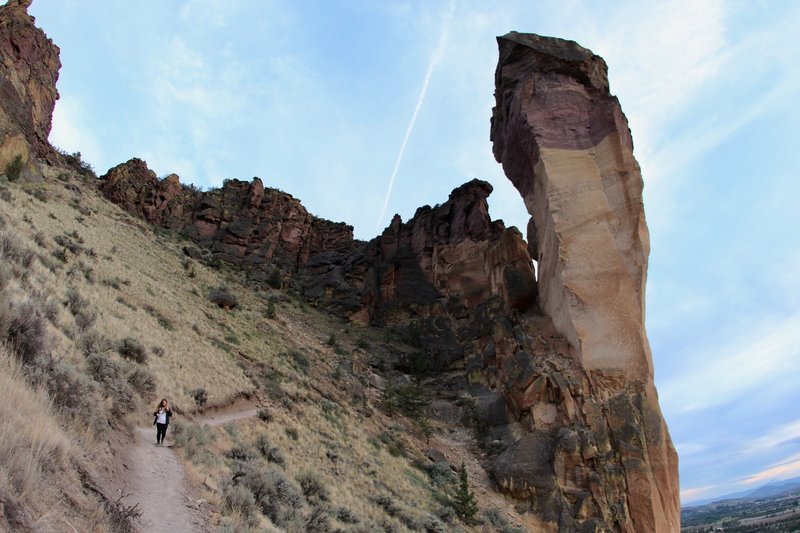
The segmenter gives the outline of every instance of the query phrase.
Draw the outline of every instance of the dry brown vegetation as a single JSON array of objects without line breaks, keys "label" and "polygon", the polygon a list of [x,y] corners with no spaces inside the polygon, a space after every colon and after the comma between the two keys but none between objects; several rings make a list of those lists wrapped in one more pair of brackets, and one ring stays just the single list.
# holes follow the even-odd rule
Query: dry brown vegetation
[{"label": "dry brown vegetation", "polygon": [[[0,441],[0,528],[4,524],[34,531],[102,531],[112,527],[113,512],[99,511],[94,485],[102,481],[104,466],[112,461],[110,442],[135,424],[151,422],[149,406],[159,397],[169,397],[176,409],[175,443],[200,496],[208,501],[222,531],[443,531],[474,530],[458,522],[449,503],[456,482],[446,466],[432,464],[423,455],[429,441],[451,451],[456,465],[465,460],[477,490],[487,530],[514,531],[506,517],[514,517],[513,508],[491,489],[464,433],[449,433],[415,412],[384,408],[395,401],[370,380],[377,377],[371,366],[383,350],[403,351],[404,345],[387,341],[383,333],[342,323],[282,290],[248,287],[239,271],[209,267],[182,255],[182,238],[147,225],[104,200],[81,177],[53,170],[45,184],[0,183],[0,332],[5,346],[2,350],[0,425],[4,428]],[[191,421],[204,410],[224,407],[243,395],[260,399],[262,415],[220,427],[200,427]],[[208,298],[222,287],[235,306],[218,304]]]}]

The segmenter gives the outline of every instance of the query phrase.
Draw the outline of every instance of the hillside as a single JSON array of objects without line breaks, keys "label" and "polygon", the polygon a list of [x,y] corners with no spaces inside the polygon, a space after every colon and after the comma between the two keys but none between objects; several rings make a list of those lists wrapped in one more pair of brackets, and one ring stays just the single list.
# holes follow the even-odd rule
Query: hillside
[{"label": "hillside", "polygon": [[[4,414],[3,422],[38,428],[31,434],[9,425],[5,435],[28,440],[5,449],[41,449],[42,457],[59,454],[62,471],[44,464],[33,471],[13,467],[22,457],[3,461],[6,477],[26,490],[6,489],[5,510],[19,508],[24,517],[7,521],[10,528],[64,530],[63,515],[79,530],[104,530],[104,516],[96,516],[93,484],[113,486],[117,447],[128,445],[134,424],[148,422],[147,409],[156,397],[168,396],[177,410],[174,438],[200,496],[208,501],[211,513],[226,513],[225,483],[240,464],[282,473],[292,489],[299,474],[308,470],[326,494],[325,505],[346,519],[331,522],[343,526],[353,520],[369,531],[373,524],[391,524],[400,530],[444,522],[434,516],[448,507],[440,504],[455,478],[449,467],[429,461],[424,452],[437,448],[454,467],[465,461],[483,507],[495,521],[516,520],[514,509],[488,487],[468,427],[442,429],[437,420],[385,414],[387,400],[397,400],[397,411],[416,408],[403,394],[418,391],[416,383],[398,374],[399,384],[388,395],[382,364],[413,349],[394,339],[394,334],[341,322],[309,306],[304,299],[281,289],[253,289],[236,269],[209,267],[184,255],[185,240],[136,220],[102,198],[89,180],[61,169],[37,185],[2,184],[2,248],[6,338],[16,347],[17,358],[4,351],[5,378],[22,397],[11,405],[29,405],[33,412],[21,417]],[[207,430],[191,423],[201,411],[255,397],[262,409],[261,417]],[[239,302],[234,309],[223,309],[209,300],[209,293],[223,286]],[[74,502],[63,502],[65,513],[52,513],[52,504],[68,495],[83,494],[83,508],[69,508]],[[88,471],[89,482],[70,471],[75,464]],[[43,385],[50,398],[28,388],[28,381]],[[313,508],[306,504],[295,513],[307,521]],[[44,487],[61,488],[51,499],[42,497]],[[209,402],[201,410],[198,390],[204,390]],[[278,524],[289,528],[289,519],[275,518]],[[255,460],[265,450],[270,460]],[[227,457],[250,458],[238,463]]]},{"label": "hillside", "polygon": [[[677,458],[658,406],[644,321],[643,293],[649,244],[641,197],[642,182],[624,115],[609,91],[604,60],[573,42],[513,32],[501,38],[492,137],[495,154],[532,213],[526,236],[489,216],[490,185],[477,179],[463,184],[438,205],[421,207],[409,221],[396,216],[382,234],[367,242],[354,240],[351,227],[314,217],[295,198],[261,181],[226,180],[218,190],[202,191],[172,175],[159,180],[141,159],[133,158],[98,176],[77,154],[64,154],[47,143],[60,65],[57,48],[27,14],[28,1],[13,0],[0,9],[0,233],[0,337],[3,359],[3,439],[0,443],[0,531],[153,531],[160,516],[169,531],[674,531],[678,529]],[[166,448],[152,447],[152,409],[160,398],[169,398],[174,412]]]}]

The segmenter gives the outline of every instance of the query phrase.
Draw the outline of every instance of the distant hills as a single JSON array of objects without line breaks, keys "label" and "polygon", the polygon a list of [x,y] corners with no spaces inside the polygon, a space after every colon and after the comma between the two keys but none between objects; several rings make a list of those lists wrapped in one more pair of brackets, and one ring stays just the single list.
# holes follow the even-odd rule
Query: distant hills
[{"label": "distant hills", "polygon": [[774,496],[791,490],[800,489],[800,476],[761,486],[755,489],[733,493],[721,496],[693,502],[681,507],[696,507],[718,502],[740,499],[753,499],[764,498]]}]

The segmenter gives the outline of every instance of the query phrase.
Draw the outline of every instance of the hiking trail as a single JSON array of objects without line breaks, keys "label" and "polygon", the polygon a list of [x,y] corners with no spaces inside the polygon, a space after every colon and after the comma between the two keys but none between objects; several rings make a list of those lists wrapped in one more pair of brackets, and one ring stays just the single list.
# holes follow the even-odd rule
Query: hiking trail
[{"label": "hiking trail", "polygon": [[[134,430],[135,440],[123,464],[128,474],[123,481],[124,505],[138,504],[141,516],[137,529],[142,533],[211,533],[212,528],[206,503],[193,493],[182,465],[173,448],[172,430],[168,431],[165,447],[155,446],[155,427],[140,427]],[[200,419],[197,423],[215,426],[242,419],[256,416],[258,411],[253,401],[235,408],[215,413]]]}]

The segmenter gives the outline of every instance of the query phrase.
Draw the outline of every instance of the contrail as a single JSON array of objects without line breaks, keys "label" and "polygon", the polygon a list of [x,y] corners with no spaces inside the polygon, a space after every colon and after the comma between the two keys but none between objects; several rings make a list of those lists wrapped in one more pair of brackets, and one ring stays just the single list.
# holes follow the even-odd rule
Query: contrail
[{"label": "contrail", "polygon": [[448,9],[444,19],[441,33],[436,47],[431,57],[424,79],[415,108],[408,126],[392,171],[386,195],[380,215],[376,223],[375,231],[376,235],[381,229],[381,223],[384,219],[400,164],[404,154],[407,144],[424,101],[426,94],[432,75],[442,58],[449,31],[449,25],[455,10],[455,0],[449,0]]}]

